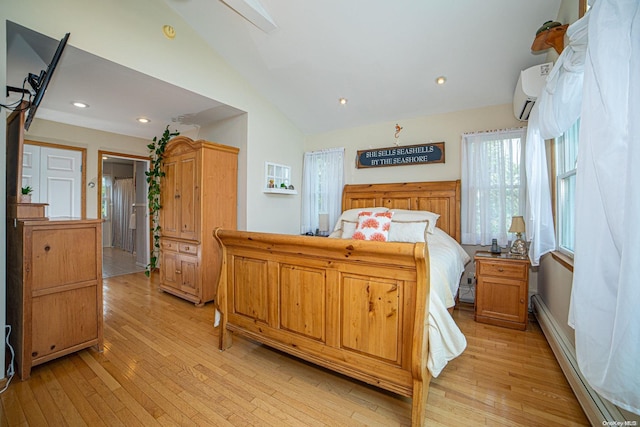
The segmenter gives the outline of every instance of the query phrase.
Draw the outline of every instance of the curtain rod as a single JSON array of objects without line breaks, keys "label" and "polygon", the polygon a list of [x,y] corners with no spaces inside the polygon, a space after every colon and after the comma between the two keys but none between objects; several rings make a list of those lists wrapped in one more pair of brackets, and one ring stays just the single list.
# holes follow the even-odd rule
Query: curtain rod
[{"label": "curtain rod", "polygon": [[462,134],[463,136],[470,135],[474,135],[486,133],[505,132],[520,130],[526,129],[526,126],[522,126],[520,127],[508,128],[479,131],[471,132],[466,132]]}]

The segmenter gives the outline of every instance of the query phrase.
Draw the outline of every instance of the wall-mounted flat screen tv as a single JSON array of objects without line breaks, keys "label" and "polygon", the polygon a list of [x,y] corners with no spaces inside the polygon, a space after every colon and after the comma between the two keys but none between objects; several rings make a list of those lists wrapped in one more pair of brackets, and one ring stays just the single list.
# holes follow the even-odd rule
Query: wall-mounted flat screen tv
[{"label": "wall-mounted flat screen tv", "polygon": [[31,74],[26,78],[35,93],[25,119],[24,130],[28,130],[31,123],[41,102],[54,71],[60,59],[69,37],[71,33],[67,33],[60,41],[53,57],[46,70],[42,70],[39,75]]}]

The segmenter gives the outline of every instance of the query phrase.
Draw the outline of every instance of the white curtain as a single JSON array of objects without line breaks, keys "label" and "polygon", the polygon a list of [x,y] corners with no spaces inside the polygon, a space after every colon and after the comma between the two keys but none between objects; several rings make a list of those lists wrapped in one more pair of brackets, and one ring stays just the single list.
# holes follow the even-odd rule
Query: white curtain
[{"label": "white curtain", "polygon": [[590,385],[605,398],[630,411],[640,415],[640,371],[637,360],[640,353],[640,234],[640,49],[640,3],[636,0],[598,0],[589,12],[588,47],[586,56],[576,186],[576,231],[574,273],[569,322],[575,329],[576,353],[580,369]]},{"label": "white curtain", "polygon": [[556,249],[555,233],[546,155],[544,141],[560,136],[579,119],[582,100],[583,73],[587,38],[588,15],[570,26],[567,31],[569,42],[558,59],[549,75],[545,86],[531,112],[528,123],[526,154],[526,169],[528,202],[525,218],[528,237],[530,241],[529,255],[532,265],[537,266],[542,255]]},{"label": "white curtain", "polygon": [[127,178],[123,179],[115,178],[113,185],[113,191],[112,230],[112,246],[130,252],[135,251],[134,240],[135,228],[131,227],[130,221],[132,217],[135,192],[133,178]]},{"label": "white curtain", "polygon": [[341,213],[341,204],[344,176],[344,148],[336,148],[304,153],[302,201],[301,233],[314,232],[320,227],[319,214],[328,214],[329,230],[332,230],[334,225]]},{"label": "white curtain", "polygon": [[465,134],[462,138],[462,160],[461,187],[462,191],[461,212],[462,223],[461,227],[463,244],[480,245],[490,245],[493,238],[497,239],[499,245],[506,246],[509,237],[507,232],[513,215],[521,215],[524,209],[525,197],[525,181],[522,175],[523,147],[526,132],[524,128]]}]

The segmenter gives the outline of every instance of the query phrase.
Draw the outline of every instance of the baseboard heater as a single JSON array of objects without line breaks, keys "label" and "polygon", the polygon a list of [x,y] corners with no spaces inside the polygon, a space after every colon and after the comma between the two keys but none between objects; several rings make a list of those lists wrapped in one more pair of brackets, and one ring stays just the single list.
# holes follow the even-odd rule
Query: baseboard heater
[{"label": "baseboard heater", "polygon": [[559,327],[543,300],[537,295],[532,295],[533,312],[563,372],[575,394],[589,421],[593,425],[602,425],[603,421],[625,421],[625,417],[616,406],[600,397],[588,384],[579,370],[574,346],[566,337]]}]

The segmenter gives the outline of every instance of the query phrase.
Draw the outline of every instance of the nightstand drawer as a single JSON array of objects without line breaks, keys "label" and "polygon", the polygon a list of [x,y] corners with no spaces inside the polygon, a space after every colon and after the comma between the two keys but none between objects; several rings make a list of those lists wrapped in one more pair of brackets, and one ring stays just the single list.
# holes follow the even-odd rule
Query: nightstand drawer
[{"label": "nightstand drawer", "polygon": [[527,264],[521,263],[517,264],[497,261],[484,261],[477,264],[477,270],[476,274],[479,275],[499,277],[506,277],[512,279],[519,279],[523,280],[527,278],[528,266]]}]

